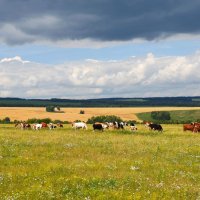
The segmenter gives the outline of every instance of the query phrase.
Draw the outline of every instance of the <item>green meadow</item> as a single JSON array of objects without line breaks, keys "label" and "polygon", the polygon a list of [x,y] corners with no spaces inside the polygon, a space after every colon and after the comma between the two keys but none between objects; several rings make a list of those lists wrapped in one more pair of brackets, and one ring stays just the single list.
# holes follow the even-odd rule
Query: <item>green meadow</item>
[{"label": "green meadow", "polygon": [[41,130],[37,131],[16,129],[13,125],[1,125],[0,130],[0,199],[11,200],[35,199],[39,200],[50,199],[66,199],[101,200],[105,199],[110,200],[121,199],[140,200],[149,199],[176,199],[185,200],[183,199],[195,200],[200,199],[200,134],[195,134],[191,132],[182,132],[182,125],[163,125],[164,133],[150,131],[142,125],[138,125],[138,132],[132,132],[128,129],[123,131],[113,130],[108,130],[104,132],[93,132],[91,127],[87,130],[72,130],[71,125],[65,125],[64,129],[50,130]]},{"label": "green meadow", "polygon": [[[172,121],[185,122],[191,122],[200,121],[200,110],[175,110],[173,111],[169,111],[171,118]],[[137,116],[141,119],[145,121],[151,121],[153,120],[151,116],[151,112],[145,112],[143,113],[137,113]]]}]

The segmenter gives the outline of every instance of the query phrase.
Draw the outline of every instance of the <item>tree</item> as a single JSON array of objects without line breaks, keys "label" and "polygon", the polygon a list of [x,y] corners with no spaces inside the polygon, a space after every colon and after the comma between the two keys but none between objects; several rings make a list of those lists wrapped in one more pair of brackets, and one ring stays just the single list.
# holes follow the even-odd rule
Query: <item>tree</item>
[{"label": "tree", "polygon": [[11,121],[9,117],[5,117],[2,121],[4,123],[10,123]]},{"label": "tree", "polygon": [[46,112],[54,112],[55,110],[54,111],[55,107],[56,106],[46,106]]}]

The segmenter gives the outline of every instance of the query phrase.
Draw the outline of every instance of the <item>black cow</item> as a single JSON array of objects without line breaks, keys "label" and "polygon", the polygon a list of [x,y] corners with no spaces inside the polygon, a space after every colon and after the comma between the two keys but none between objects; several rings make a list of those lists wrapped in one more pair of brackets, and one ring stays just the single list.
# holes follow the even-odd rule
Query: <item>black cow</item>
[{"label": "black cow", "polygon": [[93,123],[93,130],[99,130],[103,131],[103,126],[104,125],[100,124],[95,123],[94,125]]},{"label": "black cow", "polygon": [[154,130],[161,131],[162,133],[163,129],[162,126],[159,124],[150,124],[148,125],[150,129],[150,130]]}]

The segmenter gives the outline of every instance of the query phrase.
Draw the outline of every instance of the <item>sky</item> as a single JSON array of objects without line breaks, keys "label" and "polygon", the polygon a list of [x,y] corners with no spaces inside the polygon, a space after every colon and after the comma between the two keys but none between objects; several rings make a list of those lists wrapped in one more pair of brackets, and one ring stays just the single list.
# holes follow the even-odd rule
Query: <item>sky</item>
[{"label": "sky", "polygon": [[151,0],[68,0],[14,0],[10,1],[0,0],[0,97],[39,98],[56,98],[79,99],[120,97],[155,97],[178,96],[200,96],[200,19],[200,0]]}]

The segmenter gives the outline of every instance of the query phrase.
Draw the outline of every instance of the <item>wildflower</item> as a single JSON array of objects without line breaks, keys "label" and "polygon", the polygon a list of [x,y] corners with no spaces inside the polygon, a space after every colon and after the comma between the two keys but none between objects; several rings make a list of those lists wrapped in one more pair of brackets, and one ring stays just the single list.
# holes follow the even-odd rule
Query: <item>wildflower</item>
[{"label": "wildflower", "polygon": [[130,169],[134,171],[137,170],[139,170],[139,167],[135,166],[131,166]]},{"label": "wildflower", "polygon": [[164,187],[162,186],[164,185],[163,182],[161,182],[155,186],[158,188]]}]

